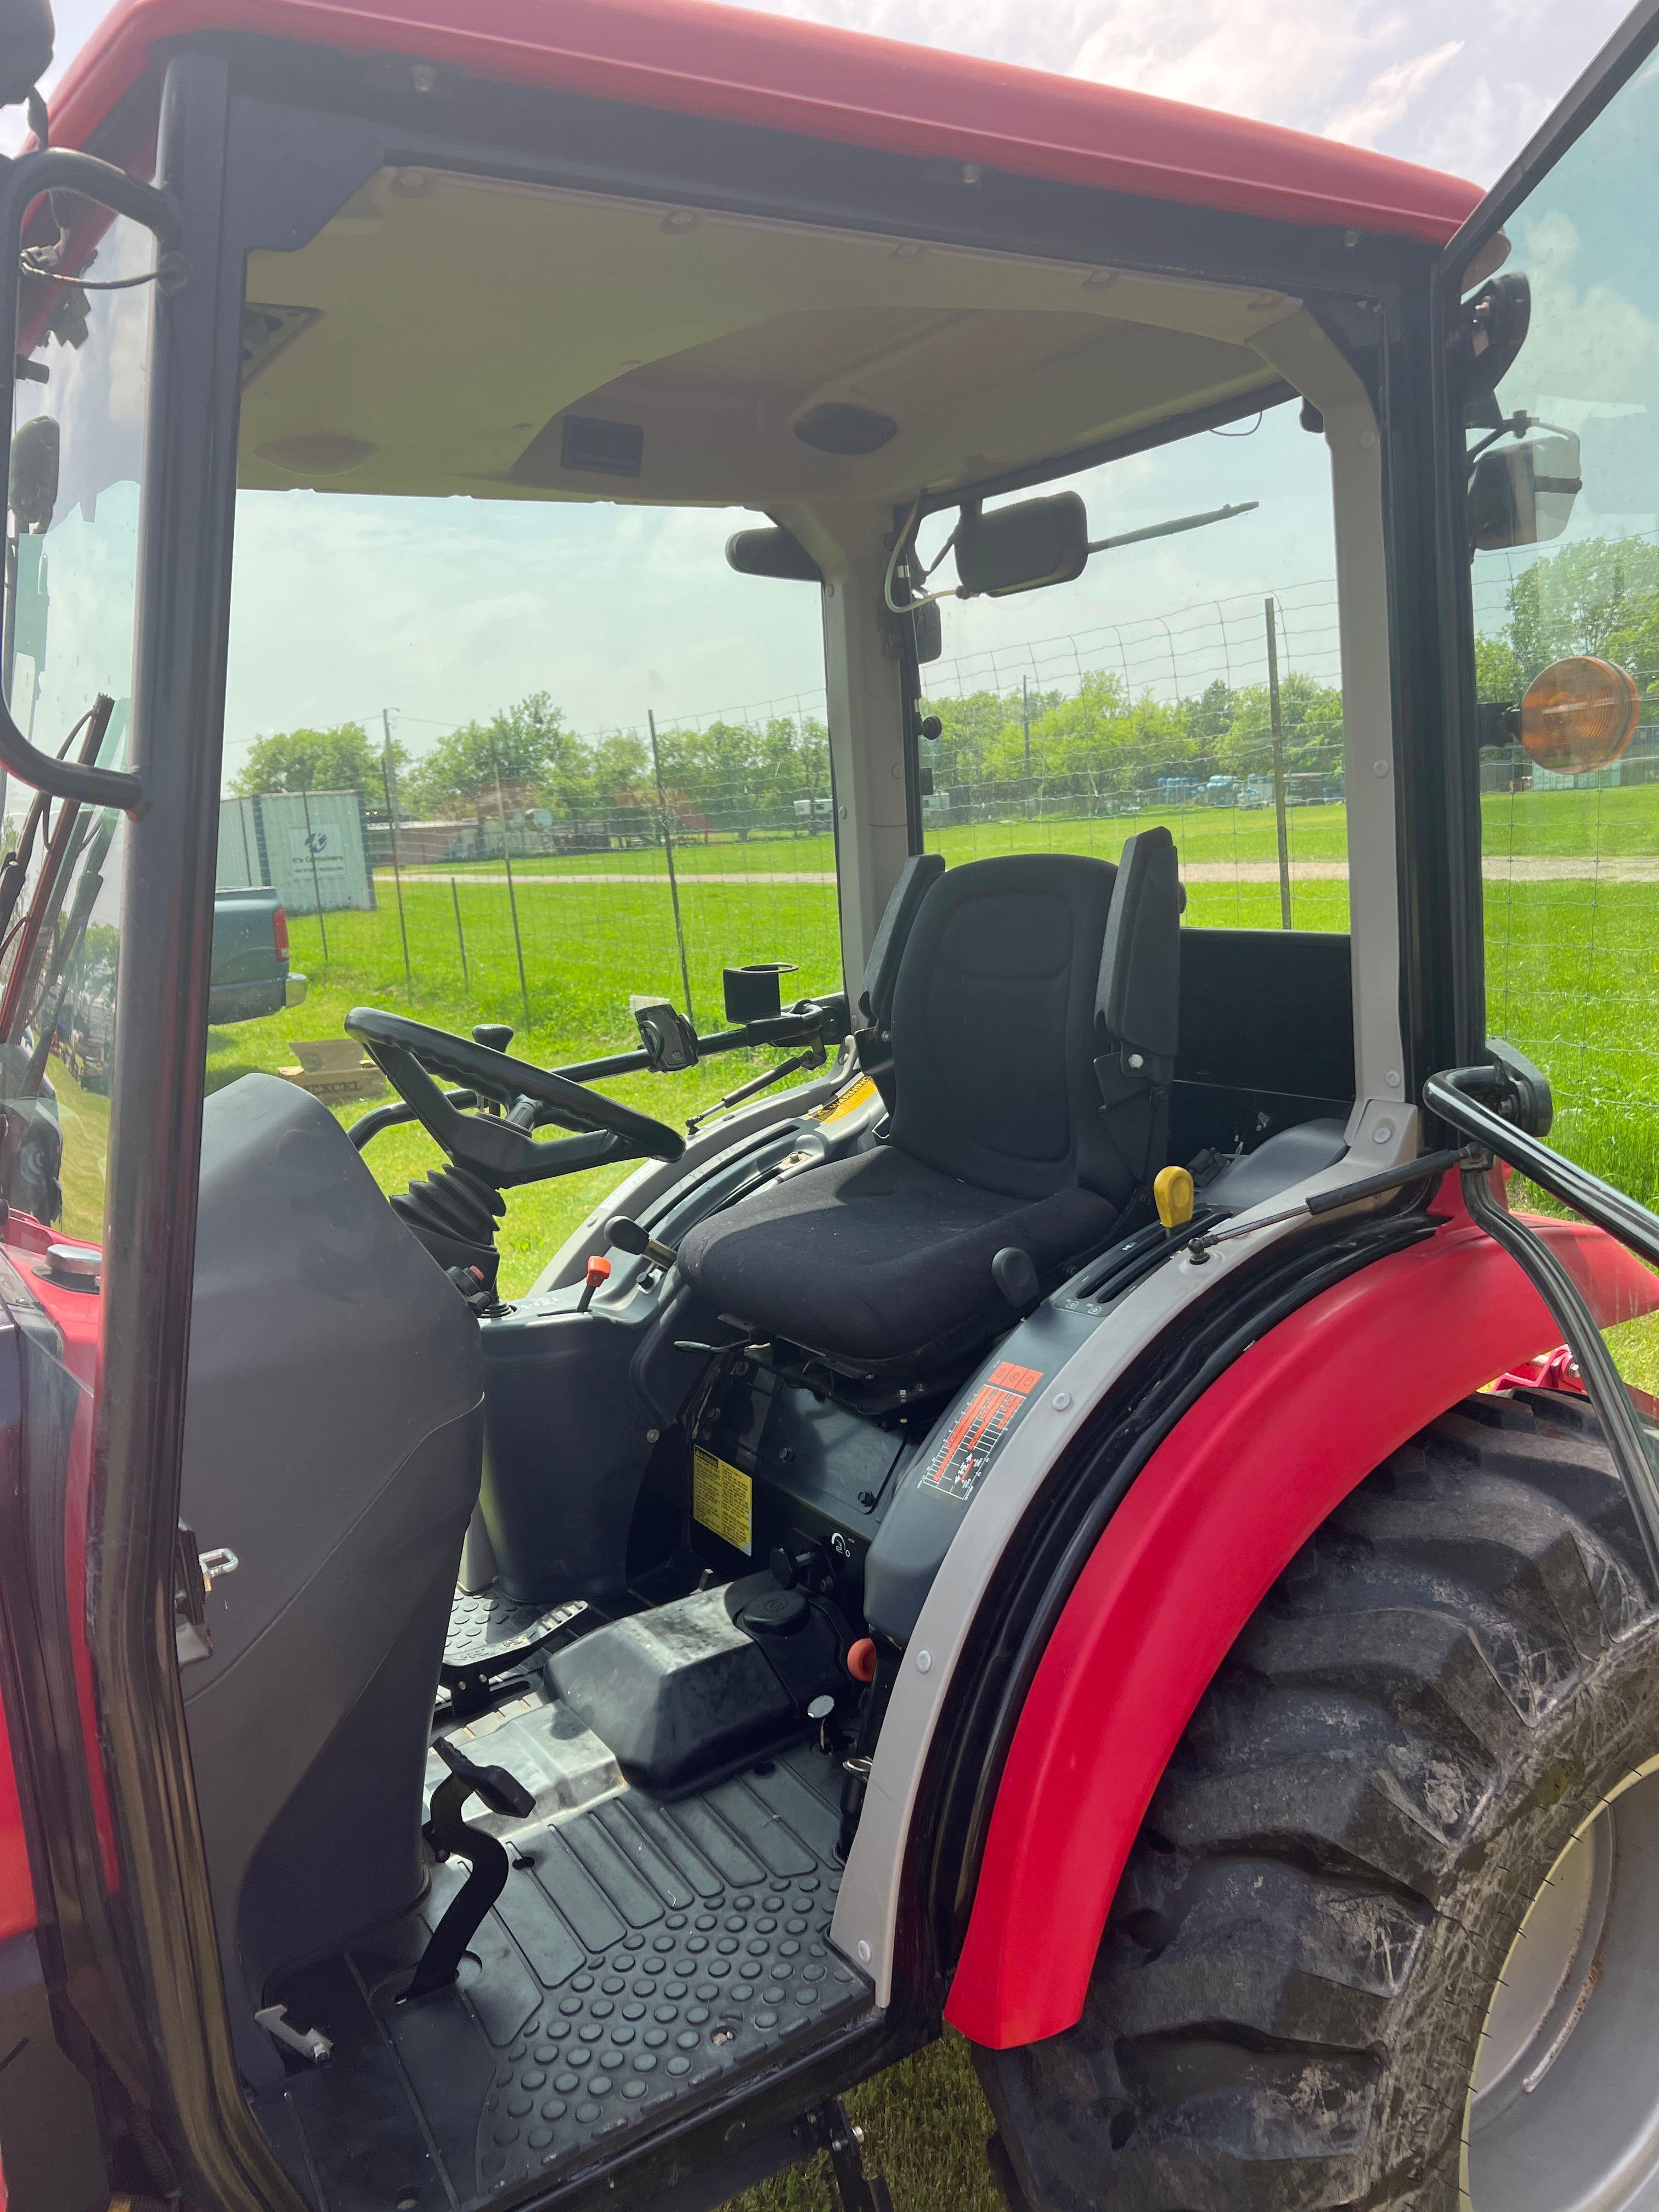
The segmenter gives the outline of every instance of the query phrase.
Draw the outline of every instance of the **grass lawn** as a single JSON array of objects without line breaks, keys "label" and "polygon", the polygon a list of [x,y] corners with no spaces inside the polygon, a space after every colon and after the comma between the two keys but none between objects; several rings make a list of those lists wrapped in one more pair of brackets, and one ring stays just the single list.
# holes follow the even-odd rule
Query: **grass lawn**
[{"label": "grass lawn", "polygon": [[[334,1036],[352,1004],[374,1002],[463,1032],[477,1019],[511,1021],[520,1032],[514,1050],[547,1066],[633,1045],[630,991],[685,997],[666,881],[594,882],[607,872],[662,877],[659,850],[514,862],[523,986],[500,862],[446,868],[403,888],[410,974],[389,871],[378,873],[379,911],[291,919],[295,963],[311,978],[307,1003],[293,1012],[210,1033],[210,1086],[291,1060],[291,1040]],[[1557,1091],[1557,1144],[1650,1205],[1659,1205],[1659,886],[1579,879],[1489,882],[1486,893],[1490,1024],[1546,1067]],[[832,989],[840,982],[834,888],[804,879],[834,866],[830,839],[799,837],[691,846],[678,853],[681,906],[693,1006],[702,1030],[721,1026],[720,970],[726,962],[787,957],[799,963],[791,990]],[[898,2212],[998,2212],[982,2148],[991,2124],[963,2044],[952,2035],[852,2094],[873,2169],[886,2173]],[[929,838],[952,861],[1036,845],[1114,857],[1128,831],[1167,818],[1188,862],[1271,861],[1276,848],[1271,813],[1196,810],[1179,815],[981,823]],[[1659,787],[1487,799],[1487,851],[1571,857],[1659,853]],[[556,1246],[617,1177],[604,1170],[513,1194],[501,1240],[504,1289],[525,1289]],[[758,1070],[768,1056],[746,1054],[672,1079],[635,1075],[604,1087],[659,1118],[675,1122]],[[107,1109],[53,1067],[66,1132],[82,1130],[66,1174],[66,1226],[96,1235],[102,1179],[85,1164]],[[1278,927],[1277,884],[1218,879],[1189,885],[1189,926]],[[833,2212],[827,2175],[814,2165],[748,2193],[743,2212]],[[365,1156],[385,1187],[394,1190],[439,1157],[420,1133],[401,1128],[377,1139]],[[1339,860],[1345,848],[1343,808],[1296,809],[1289,817],[1294,859]],[[1294,925],[1319,930],[1346,927],[1346,884],[1320,879],[1293,886]],[[1659,1391],[1659,1328],[1638,1323],[1620,1346],[1633,1379]],[[699,878],[738,873],[801,879],[725,883]]]}]

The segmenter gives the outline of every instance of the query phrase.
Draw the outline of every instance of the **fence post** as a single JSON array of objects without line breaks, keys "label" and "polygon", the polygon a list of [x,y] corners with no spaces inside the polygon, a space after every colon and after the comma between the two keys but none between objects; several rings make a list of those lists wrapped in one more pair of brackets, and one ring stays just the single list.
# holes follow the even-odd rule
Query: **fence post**
[{"label": "fence post", "polygon": [[388,709],[382,708],[384,738],[382,768],[386,801],[391,849],[407,990],[412,990],[412,979],[403,892],[397,823],[397,805]]},{"label": "fence post", "polygon": [[695,1032],[696,1024],[672,845],[653,710],[647,709],[647,719],[662,826],[673,920],[686,1003],[687,1019]]},{"label": "fence post", "polygon": [[1288,932],[1292,927],[1289,862],[1284,742],[1279,677],[1274,599],[1271,595],[1265,600],[1265,613],[1274,792],[1282,927]]},{"label": "fence post", "polygon": [[493,727],[489,738],[498,809],[498,815],[503,842],[503,857],[521,996],[525,1029],[529,1030],[531,1020],[526,974],[510,854],[498,754]]},{"label": "fence post", "polygon": [[308,803],[308,790],[302,786],[301,792],[303,815],[307,836],[307,848],[313,884],[313,894],[321,942],[322,958],[325,968],[329,961],[329,956],[325,925],[324,921],[319,875],[317,868],[313,830]]},{"label": "fence post", "polygon": [[452,893],[464,988],[470,989],[470,978],[456,880],[452,874],[451,881]]}]

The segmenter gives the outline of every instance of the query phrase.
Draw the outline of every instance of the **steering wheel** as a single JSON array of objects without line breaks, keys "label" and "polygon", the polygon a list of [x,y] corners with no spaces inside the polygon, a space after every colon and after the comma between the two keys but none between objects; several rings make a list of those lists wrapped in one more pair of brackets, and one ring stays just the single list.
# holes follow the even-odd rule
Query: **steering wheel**
[{"label": "steering wheel", "polygon": [[[424,1128],[452,1158],[500,1190],[642,1155],[672,1163],[683,1156],[685,1140],[673,1128],[563,1076],[526,1063],[483,1044],[381,1010],[359,1007],[346,1016],[344,1030],[360,1042]],[[501,1115],[463,1111],[443,1093],[434,1077],[446,1077],[502,1107]],[[538,1141],[531,1132],[550,1123],[577,1133],[560,1141]]]}]

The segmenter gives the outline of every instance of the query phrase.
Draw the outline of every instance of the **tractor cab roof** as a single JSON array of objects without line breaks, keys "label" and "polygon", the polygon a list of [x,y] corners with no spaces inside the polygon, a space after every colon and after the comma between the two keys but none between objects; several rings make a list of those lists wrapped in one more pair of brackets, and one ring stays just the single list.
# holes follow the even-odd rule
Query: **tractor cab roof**
[{"label": "tractor cab roof", "polygon": [[[1236,278],[1218,239],[1214,277],[1113,266],[1109,237],[1063,260],[678,205],[535,186],[438,167],[385,171],[300,249],[250,258],[240,480],[252,488],[746,507],[779,514],[932,499],[1044,476],[1290,397],[1270,331],[1301,311],[1297,295]],[[223,32],[417,65],[468,76],[951,163],[963,182],[997,173],[1268,220],[1441,244],[1476,204],[1474,187],[1369,152],[1137,94],[688,0],[121,0],[68,72],[53,106],[53,133],[82,143],[143,77],[162,41]]]},{"label": "tractor cab roof", "polygon": [[1467,182],[1354,147],[1123,89],[696,0],[118,0],[65,73],[52,103],[53,134],[63,143],[83,143],[146,72],[161,43],[214,31],[302,43],[351,54],[414,57],[477,77],[786,131],[865,148],[976,164],[1017,174],[1265,218],[1407,236],[1435,245],[1449,239],[1480,196]]}]

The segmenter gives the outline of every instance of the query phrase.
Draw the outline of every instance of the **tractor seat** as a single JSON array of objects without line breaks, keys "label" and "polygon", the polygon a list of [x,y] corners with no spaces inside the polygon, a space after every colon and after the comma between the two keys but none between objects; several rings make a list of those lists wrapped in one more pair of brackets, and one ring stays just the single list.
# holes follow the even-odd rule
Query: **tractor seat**
[{"label": "tractor seat", "polygon": [[1074,855],[1010,856],[945,869],[936,855],[909,861],[879,931],[860,1005],[872,1030],[890,1036],[890,1121],[885,1143],[771,1184],[690,1230],[678,1249],[685,1279],[722,1313],[860,1372],[890,1373],[963,1352],[1012,1325],[1012,1310],[992,1279],[992,1258],[1007,1246],[1024,1249],[1046,1291],[1106,1243],[1163,1161],[1176,1031],[1181,896],[1173,841],[1161,827],[1130,838],[1120,866]]}]

